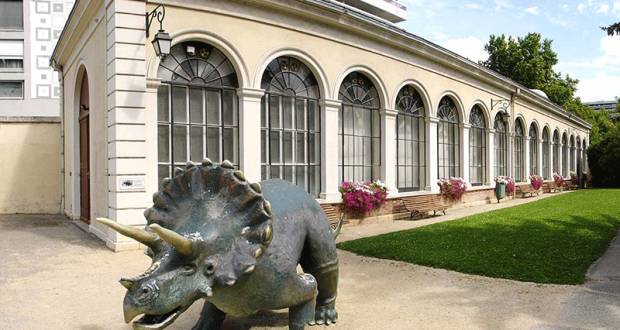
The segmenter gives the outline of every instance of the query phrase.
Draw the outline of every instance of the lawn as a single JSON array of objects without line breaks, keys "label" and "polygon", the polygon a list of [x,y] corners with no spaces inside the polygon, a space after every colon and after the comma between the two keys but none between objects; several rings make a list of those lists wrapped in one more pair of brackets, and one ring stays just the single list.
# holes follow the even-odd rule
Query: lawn
[{"label": "lawn", "polygon": [[620,227],[620,190],[581,190],[576,192],[556,196],[530,203],[409,230],[391,233],[338,244],[338,248],[366,256],[403,261],[421,265],[452,270],[464,273],[539,283],[570,284],[584,284],[586,271],[605,251]]}]

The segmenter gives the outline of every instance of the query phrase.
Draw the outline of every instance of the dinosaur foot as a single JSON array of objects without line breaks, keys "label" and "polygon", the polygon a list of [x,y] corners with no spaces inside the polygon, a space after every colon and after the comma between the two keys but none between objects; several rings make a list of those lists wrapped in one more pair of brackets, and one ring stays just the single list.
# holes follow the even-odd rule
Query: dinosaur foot
[{"label": "dinosaur foot", "polygon": [[311,325],[329,325],[337,322],[338,318],[338,314],[335,308],[335,300],[331,302],[324,305],[317,305],[315,309],[315,319],[307,324]]}]

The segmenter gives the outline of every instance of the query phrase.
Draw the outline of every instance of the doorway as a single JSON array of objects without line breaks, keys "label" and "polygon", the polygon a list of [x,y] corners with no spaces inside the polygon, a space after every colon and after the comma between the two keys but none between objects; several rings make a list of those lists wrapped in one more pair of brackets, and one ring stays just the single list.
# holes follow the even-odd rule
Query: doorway
[{"label": "doorway", "polygon": [[89,113],[89,89],[87,72],[85,72],[82,79],[80,91],[79,114],[79,142],[80,164],[80,220],[90,225],[90,144]]}]

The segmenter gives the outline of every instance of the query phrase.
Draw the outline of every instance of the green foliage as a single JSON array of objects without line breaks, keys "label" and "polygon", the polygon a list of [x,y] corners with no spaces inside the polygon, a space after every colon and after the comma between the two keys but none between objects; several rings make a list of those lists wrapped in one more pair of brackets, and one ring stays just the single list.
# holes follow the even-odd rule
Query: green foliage
[{"label": "green foliage", "polygon": [[601,29],[607,32],[608,36],[613,36],[615,32],[616,35],[620,35],[620,22],[618,22],[606,27],[601,27]]},{"label": "green foliage", "polygon": [[573,193],[560,195],[526,204],[414,229],[381,235],[338,244],[338,247],[365,256],[404,261],[421,265],[453,270],[465,273],[539,283],[580,284],[584,282],[587,268],[603,254],[620,227],[620,190],[581,190]]},{"label": "green foliage", "polygon": [[603,135],[602,139],[596,143],[593,143],[587,152],[588,156],[588,163],[592,179],[592,184],[596,187],[620,187],[620,129],[619,125],[611,125]]},{"label": "green foliage", "polygon": [[558,63],[557,55],[552,49],[552,41],[548,39],[541,40],[541,35],[537,33],[529,33],[527,36],[515,39],[511,37],[491,35],[489,42],[485,45],[485,49],[489,54],[488,60],[479,63],[531,89],[539,89],[546,93],[550,100],[561,106],[573,99],[578,80],[569,77],[563,78],[561,74],[554,71],[553,66]]}]

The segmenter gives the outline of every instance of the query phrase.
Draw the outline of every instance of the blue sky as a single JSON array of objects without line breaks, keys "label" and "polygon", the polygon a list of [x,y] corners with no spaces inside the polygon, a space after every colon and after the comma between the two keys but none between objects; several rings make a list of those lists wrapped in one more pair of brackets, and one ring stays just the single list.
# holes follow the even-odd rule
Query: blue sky
[{"label": "blue sky", "polygon": [[488,41],[490,35],[524,36],[530,32],[538,32],[544,38],[553,40],[552,48],[558,55],[559,62],[554,68],[556,72],[562,72],[580,80],[577,93],[584,102],[602,100],[611,100],[620,95],[620,36],[609,37],[599,28],[620,21],[620,0],[546,1],[480,0],[467,0],[463,1],[449,0],[426,1],[422,0],[401,0],[408,8],[408,20],[398,24],[408,31],[475,61],[486,59],[487,55],[483,47]]}]

